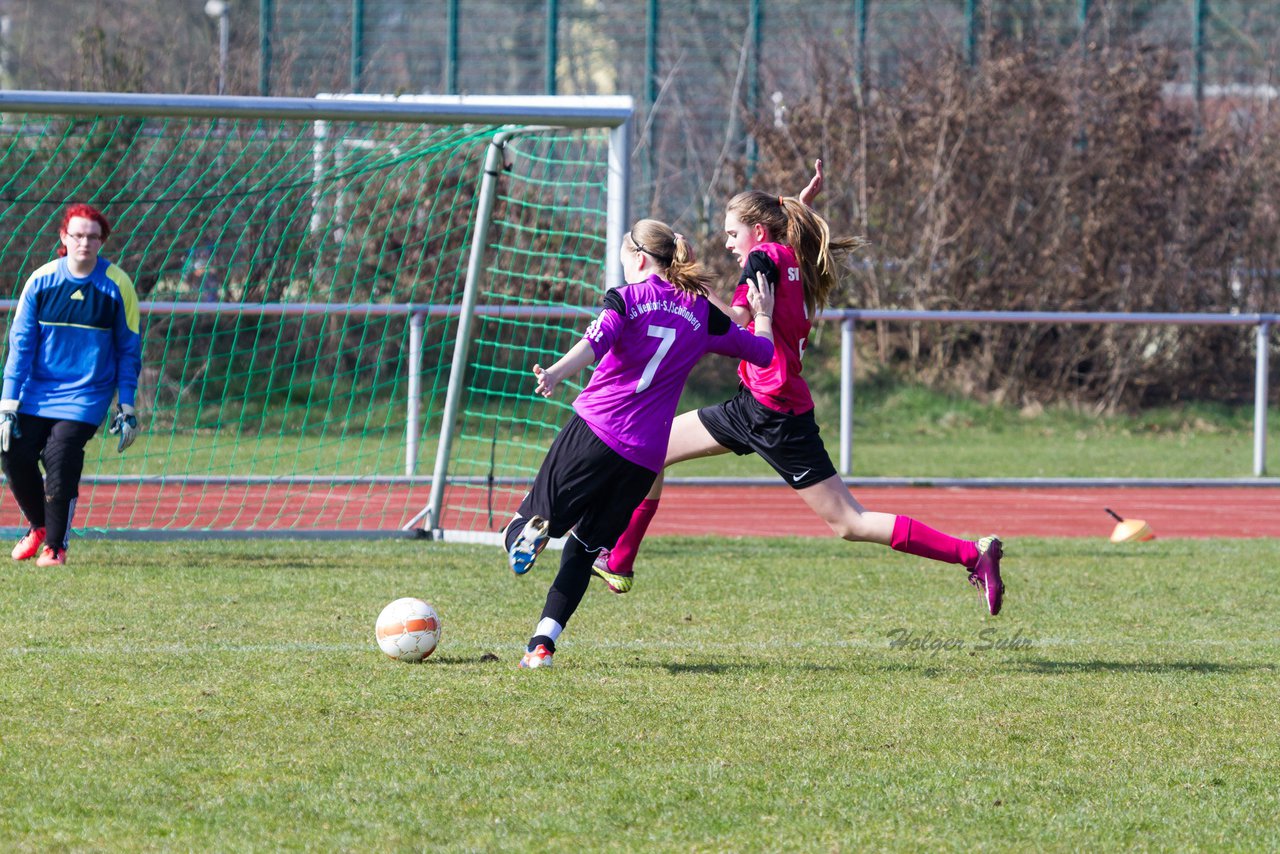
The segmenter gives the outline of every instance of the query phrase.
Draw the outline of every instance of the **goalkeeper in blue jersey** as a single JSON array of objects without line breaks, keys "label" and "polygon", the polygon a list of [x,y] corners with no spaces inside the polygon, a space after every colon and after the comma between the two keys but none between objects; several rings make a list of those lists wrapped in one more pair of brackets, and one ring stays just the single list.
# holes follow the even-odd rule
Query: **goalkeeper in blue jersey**
[{"label": "goalkeeper in blue jersey", "polygon": [[135,398],[141,362],[138,301],[131,278],[98,252],[111,231],[107,218],[88,204],[71,204],[65,211],[59,231],[58,259],[38,268],[25,283],[11,325],[0,400],[0,457],[9,487],[30,527],[11,552],[15,561],[37,557],[37,566],[63,566],[87,445],[118,395],[118,404],[108,432],[119,436],[117,450],[122,453],[136,438]]}]

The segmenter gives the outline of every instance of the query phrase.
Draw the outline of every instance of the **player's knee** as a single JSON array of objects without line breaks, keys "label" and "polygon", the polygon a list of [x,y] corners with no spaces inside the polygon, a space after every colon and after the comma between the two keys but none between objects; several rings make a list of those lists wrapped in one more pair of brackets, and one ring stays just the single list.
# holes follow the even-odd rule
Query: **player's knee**
[{"label": "player's knee", "polygon": [[836,535],[847,541],[854,542],[864,542],[871,539],[872,533],[863,516],[854,512],[848,512],[833,520],[828,520],[828,524]]},{"label": "player's knee", "polygon": [[54,483],[46,479],[45,488],[45,500],[51,502],[68,502],[78,498],[78,481],[69,483],[65,482]]},{"label": "player's knee", "polygon": [[51,501],[69,501],[78,497],[78,489],[83,469],[84,455],[83,450],[74,445],[55,442],[51,442],[46,445],[44,456],[45,467],[44,484],[46,498]]}]

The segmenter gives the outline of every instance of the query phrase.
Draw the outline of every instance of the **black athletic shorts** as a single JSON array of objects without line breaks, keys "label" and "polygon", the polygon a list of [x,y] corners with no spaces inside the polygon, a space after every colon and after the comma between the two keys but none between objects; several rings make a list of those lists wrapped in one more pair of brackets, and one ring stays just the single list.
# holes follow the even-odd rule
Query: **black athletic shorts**
[{"label": "black athletic shorts", "polygon": [[571,528],[589,551],[613,547],[630,522],[633,513],[654,483],[658,473],[625,459],[602,441],[582,418],[575,413],[555,439],[518,511],[519,515],[526,519],[538,514],[550,521],[549,533],[553,538],[564,536]]},{"label": "black athletic shorts", "polygon": [[796,490],[822,482],[837,473],[826,451],[812,410],[798,415],[783,413],[769,408],[757,401],[744,386],[735,397],[720,404],[698,410],[698,415],[703,425],[719,444],[738,455],[756,453],[768,463]]}]

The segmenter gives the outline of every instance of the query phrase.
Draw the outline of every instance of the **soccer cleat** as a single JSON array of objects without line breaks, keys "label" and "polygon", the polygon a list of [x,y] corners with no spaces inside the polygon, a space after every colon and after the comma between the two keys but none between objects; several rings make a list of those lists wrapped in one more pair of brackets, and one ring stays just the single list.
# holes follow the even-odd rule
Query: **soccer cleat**
[{"label": "soccer cleat", "polygon": [[616,594],[626,594],[631,588],[633,583],[634,575],[633,571],[618,572],[611,569],[608,563],[609,551],[603,548],[593,563],[591,568],[593,573],[604,581],[610,591]]},{"label": "soccer cleat", "polygon": [[47,567],[64,566],[67,560],[66,549],[56,549],[46,545],[42,549],[36,563],[37,567]]},{"label": "soccer cleat", "polygon": [[19,561],[29,559],[36,556],[44,542],[46,537],[46,529],[42,527],[36,528],[32,527],[18,542],[12,552],[13,559]]},{"label": "soccer cleat", "polygon": [[532,567],[537,557],[546,546],[549,540],[549,521],[535,514],[526,524],[509,549],[509,562],[514,573],[518,575],[527,573]]},{"label": "soccer cleat", "polygon": [[542,667],[551,667],[553,663],[553,653],[543,644],[539,644],[532,649],[527,649],[522,658],[519,664],[519,668],[530,669]]},{"label": "soccer cleat", "polygon": [[997,615],[1001,609],[1004,590],[1004,586],[1000,572],[1000,563],[1002,556],[1002,542],[997,536],[987,536],[978,540],[979,559],[969,577],[969,583],[984,593],[987,606],[991,615]]}]

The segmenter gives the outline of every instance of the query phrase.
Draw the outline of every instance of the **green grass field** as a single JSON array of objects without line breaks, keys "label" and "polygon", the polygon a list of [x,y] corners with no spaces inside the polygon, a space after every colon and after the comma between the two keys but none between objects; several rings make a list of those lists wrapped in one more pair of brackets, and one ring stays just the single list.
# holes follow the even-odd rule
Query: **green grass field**
[{"label": "green grass field", "polygon": [[[884,850],[1275,850],[1280,847],[1280,684],[1279,680],[1280,544],[1270,540],[1160,541],[1118,548],[1102,540],[1017,540],[1006,544],[1006,612],[990,619],[960,572],[877,548],[827,540],[656,539],[648,546],[635,592],[618,598],[594,581],[549,670],[522,672],[514,664],[541,608],[556,552],[523,579],[510,575],[497,548],[411,542],[82,542],[64,572],[7,564],[0,615],[0,850],[592,850],[747,851]],[[373,645],[372,623],[384,603],[405,594],[429,598],[444,618],[443,645],[423,666],[392,663]]]}]

